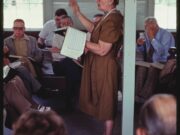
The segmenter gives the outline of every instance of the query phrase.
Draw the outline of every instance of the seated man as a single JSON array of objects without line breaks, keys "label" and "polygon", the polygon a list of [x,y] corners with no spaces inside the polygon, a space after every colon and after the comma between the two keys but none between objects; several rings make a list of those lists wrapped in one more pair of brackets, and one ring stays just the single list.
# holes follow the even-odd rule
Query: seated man
[{"label": "seated man", "polygon": [[158,94],[153,96],[147,101],[145,103],[142,107],[140,111],[139,119],[138,123],[138,127],[136,130],[136,135],[176,135],[176,121],[177,117],[176,112],[176,98],[173,96],[169,94]]},{"label": "seated man", "polygon": [[[15,63],[10,63],[9,59],[4,55],[3,60],[3,81],[4,101],[4,105],[8,113],[8,117],[7,117],[10,123],[8,124],[10,124],[13,122],[24,112],[31,109],[34,109],[42,111],[48,110],[51,108],[49,107],[45,107],[37,104],[32,98],[32,94],[37,92],[42,89],[42,87],[40,83],[35,79],[25,66],[21,65],[21,62],[19,61],[13,62]],[[4,53],[5,55],[6,54],[6,50],[4,46]]]},{"label": "seated man", "polygon": [[28,64],[28,68],[30,69],[34,76],[36,76],[36,73],[34,67],[33,68],[32,64],[28,58],[35,60],[37,62],[41,62],[42,58],[42,54],[41,49],[38,48],[36,38],[31,36],[26,35],[25,32],[25,22],[21,19],[15,19],[13,25],[13,35],[10,36],[5,39],[4,40],[4,46],[7,47],[10,55],[15,55],[20,57],[18,58],[22,58],[22,61],[27,63]]},{"label": "seated man", "polygon": [[[66,107],[69,111],[69,109],[73,109],[74,105],[74,102],[77,100],[74,98],[77,98],[79,93],[78,94],[79,90],[78,90],[80,86],[81,76],[81,72],[82,68],[78,65],[71,59],[63,56],[59,53],[61,48],[56,46],[54,46],[49,50],[53,53],[58,53],[60,59],[55,61],[52,63],[53,67],[53,72],[54,70],[55,75],[64,75],[66,76],[67,84],[67,88],[65,92],[66,99],[66,103],[67,103]],[[63,16],[61,22],[61,27],[73,26],[73,21],[72,21],[71,17],[67,16]],[[56,57],[57,59],[57,54]],[[63,38],[62,40],[64,40]]]},{"label": "seated man", "polygon": [[157,89],[156,88],[156,84],[158,81],[159,73],[161,69],[165,66],[161,63],[165,63],[167,62],[167,58],[169,55],[169,51],[168,53],[169,48],[174,47],[175,45],[174,37],[171,33],[164,29],[159,27],[157,22],[155,18],[153,17],[149,17],[145,19],[145,24],[144,22],[145,28],[145,33],[138,38],[137,41],[137,52],[141,52],[142,53],[144,62],[142,61],[137,61],[136,72],[136,95],[145,99],[149,98],[153,93],[153,90]]},{"label": "seated man", "polygon": [[[53,38],[55,34],[54,32],[56,29],[62,27],[60,26],[62,18],[62,17],[67,14],[66,10],[62,8],[55,10],[55,14],[54,19],[47,21],[44,25],[42,29],[39,34],[38,42],[38,46],[41,48],[49,48],[53,46]],[[44,57],[43,62],[42,71],[44,74],[48,74],[50,75],[54,74],[52,64],[51,65],[52,58],[51,53],[46,49],[43,50]]]},{"label": "seated man", "polygon": [[23,66],[23,62],[18,60],[13,62],[10,62],[8,55],[8,48],[4,46],[3,49],[3,55],[4,53],[3,62],[3,66],[7,68],[9,68],[9,73],[8,71],[9,76],[5,79],[3,80],[7,82],[8,81],[13,78],[16,74],[17,75],[22,79],[24,84],[29,92],[32,93],[36,93],[43,88],[42,87],[42,86],[38,81],[28,69],[24,64]]},{"label": "seated man", "polygon": [[46,107],[38,104],[32,99],[32,95],[26,88],[22,80],[19,76],[15,75],[13,78],[8,81],[4,82],[3,86],[4,96],[4,105],[6,109],[8,114],[10,114],[6,117],[10,119],[9,121],[13,123],[15,121],[16,121],[21,114],[29,110],[33,109],[41,111],[46,111],[50,110],[50,107]]},{"label": "seated man", "polygon": [[57,9],[55,12],[55,16],[53,20],[50,20],[45,23],[42,30],[40,31],[38,40],[38,44],[40,48],[51,47],[52,47],[53,38],[54,34],[54,32],[56,29],[61,27],[60,25],[62,16],[67,15],[67,13],[65,9],[59,8],[61,9]]}]

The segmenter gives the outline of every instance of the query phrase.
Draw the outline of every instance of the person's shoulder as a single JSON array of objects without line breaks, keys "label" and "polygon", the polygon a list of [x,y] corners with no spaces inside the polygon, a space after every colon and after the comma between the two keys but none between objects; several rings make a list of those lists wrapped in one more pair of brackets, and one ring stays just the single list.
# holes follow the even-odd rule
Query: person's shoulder
[{"label": "person's shoulder", "polygon": [[25,38],[30,39],[28,40],[36,41],[36,37],[29,35],[25,35]]},{"label": "person's shoulder", "polygon": [[55,25],[55,20],[51,19],[52,20],[48,20],[44,25],[44,26],[49,25]]},{"label": "person's shoulder", "polygon": [[116,11],[112,12],[110,16],[109,17],[109,18],[117,20],[123,20],[123,16],[121,12],[118,10],[114,10]]},{"label": "person's shoulder", "polygon": [[6,41],[11,40],[13,37],[13,35],[11,35],[7,37],[3,40]]},{"label": "person's shoulder", "polygon": [[159,30],[164,33],[168,33],[171,34],[171,32],[164,28],[160,27]]},{"label": "person's shoulder", "polygon": [[163,34],[164,36],[174,38],[173,34],[168,30],[160,27],[159,30],[160,34]]},{"label": "person's shoulder", "polygon": [[[113,13],[107,17],[107,22],[109,22],[110,21],[110,22],[119,23],[119,22],[123,23],[123,17],[121,13],[117,12],[116,12],[114,13]],[[109,21],[108,21],[108,20],[109,20]]]}]

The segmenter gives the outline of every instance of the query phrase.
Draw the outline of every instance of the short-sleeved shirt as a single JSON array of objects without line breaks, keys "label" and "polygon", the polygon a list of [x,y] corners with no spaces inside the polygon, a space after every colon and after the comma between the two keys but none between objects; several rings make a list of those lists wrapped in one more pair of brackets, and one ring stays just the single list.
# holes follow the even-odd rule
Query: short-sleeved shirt
[{"label": "short-sleeved shirt", "polygon": [[18,56],[28,56],[28,49],[26,39],[22,38],[20,39],[15,39],[14,42],[16,53]]},{"label": "short-sleeved shirt", "polygon": [[42,30],[40,31],[39,36],[40,37],[46,40],[45,41],[46,46],[52,46],[52,43],[54,34],[54,30],[58,29],[57,28],[56,23],[55,25],[55,20],[51,20],[47,21],[44,25]]},{"label": "short-sleeved shirt", "polygon": [[110,51],[104,56],[100,56],[91,52],[88,52],[85,56],[84,61],[84,65],[81,84],[80,95],[80,107],[82,111],[97,118],[101,120],[109,120],[114,118],[115,116],[116,111],[117,107],[117,101],[118,79],[118,66],[117,55],[118,49],[120,45],[119,42],[122,37],[122,28],[123,18],[121,14],[121,13],[116,10],[111,13],[103,20],[100,21],[95,27],[92,33],[90,41],[96,43],[100,40],[105,42],[112,43],[112,47]]}]

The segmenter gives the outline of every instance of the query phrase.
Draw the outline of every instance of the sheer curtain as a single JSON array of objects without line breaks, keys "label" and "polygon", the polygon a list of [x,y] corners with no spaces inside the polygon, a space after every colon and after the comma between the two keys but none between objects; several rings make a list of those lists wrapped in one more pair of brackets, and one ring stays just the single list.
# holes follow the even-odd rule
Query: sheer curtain
[{"label": "sheer curtain", "polygon": [[176,29],[176,0],[155,0],[155,10],[154,14],[157,19],[158,22],[161,28],[162,27],[168,29]]},{"label": "sheer curtain", "polygon": [[42,28],[43,24],[43,0],[3,0],[3,16],[4,16],[3,20],[4,28],[12,28],[13,22],[15,19],[20,18],[24,20],[25,22],[26,28]]}]

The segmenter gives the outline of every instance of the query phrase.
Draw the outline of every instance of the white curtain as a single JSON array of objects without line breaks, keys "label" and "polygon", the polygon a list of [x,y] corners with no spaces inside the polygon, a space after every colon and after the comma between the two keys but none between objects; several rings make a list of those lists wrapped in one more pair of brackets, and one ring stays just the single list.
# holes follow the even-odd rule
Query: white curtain
[{"label": "white curtain", "polygon": [[168,29],[176,29],[176,0],[155,0],[155,10],[154,14],[157,19],[158,22],[160,27],[162,27]]}]

